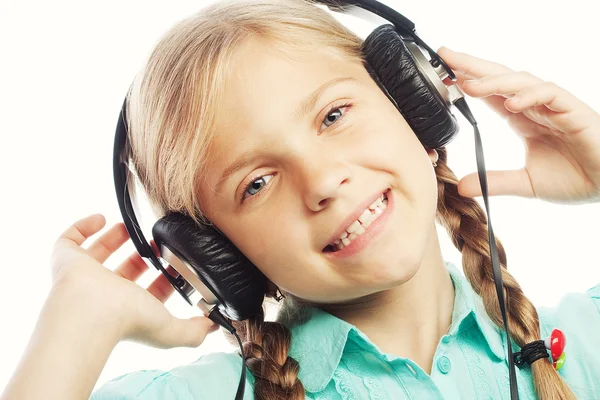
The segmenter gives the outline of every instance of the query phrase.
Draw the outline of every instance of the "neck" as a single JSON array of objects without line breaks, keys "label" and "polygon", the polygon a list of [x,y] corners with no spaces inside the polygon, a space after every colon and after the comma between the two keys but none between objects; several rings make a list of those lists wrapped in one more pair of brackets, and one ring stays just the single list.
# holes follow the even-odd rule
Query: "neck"
[{"label": "neck", "polygon": [[454,303],[454,287],[442,257],[435,225],[431,230],[427,246],[424,252],[425,256],[415,274],[405,283],[394,288],[363,297],[350,303],[330,305],[324,310],[354,325],[369,337],[369,338],[381,351],[404,358],[409,358],[430,374],[432,361],[440,338],[448,332],[451,322]]}]

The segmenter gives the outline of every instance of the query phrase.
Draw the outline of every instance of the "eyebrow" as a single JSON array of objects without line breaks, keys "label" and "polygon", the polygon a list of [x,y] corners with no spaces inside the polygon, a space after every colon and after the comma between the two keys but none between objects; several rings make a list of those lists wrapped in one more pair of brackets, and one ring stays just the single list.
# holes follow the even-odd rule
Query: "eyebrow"
[{"label": "eyebrow", "polygon": [[241,157],[237,159],[238,160],[225,169],[223,173],[216,186],[215,192],[218,196],[221,193],[222,187],[226,180],[232,175],[239,170],[246,167],[248,164],[252,163],[254,159],[258,156],[257,152],[253,151],[248,151],[250,152],[243,153]]},{"label": "eyebrow", "polygon": [[[347,82],[358,82],[356,78],[350,77],[338,77],[326,82],[320,86],[300,103],[293,113],[294,117],[299,120],[305,117],[316,105],[323,93],[332,87]],[[221,192],[223,185],[229,177],[252,162],[258,154],[256,151],[250,151],[245,153],[232,164],[225,169],[216,186],[215,192],[218,196]]]},{"label": "eyebrow", "polygon": [[302,102],[298,106],[293,115],[298,119],[302,119],[313,109],[320,98],[325,91],[334,86],[346,82],[351,82],[355,83],[358,81],[352,77],[338,77],[326,82],[320,86]]}]

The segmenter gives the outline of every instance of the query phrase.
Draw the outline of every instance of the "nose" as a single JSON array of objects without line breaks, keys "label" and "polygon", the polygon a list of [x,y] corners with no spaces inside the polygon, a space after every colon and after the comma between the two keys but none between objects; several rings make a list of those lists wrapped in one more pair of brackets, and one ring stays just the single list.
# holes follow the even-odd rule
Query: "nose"
[{"label": "nose", "polygon": [[349,183],[351,179],[351,172],[348,165],[326,155],[319,160],[312,158],[304,163],[303,172],[303,182],[302,186],[303,192],[303,199],[308,208],[313,211],[320,211],[329,205],[338,195],[343,186]]}]

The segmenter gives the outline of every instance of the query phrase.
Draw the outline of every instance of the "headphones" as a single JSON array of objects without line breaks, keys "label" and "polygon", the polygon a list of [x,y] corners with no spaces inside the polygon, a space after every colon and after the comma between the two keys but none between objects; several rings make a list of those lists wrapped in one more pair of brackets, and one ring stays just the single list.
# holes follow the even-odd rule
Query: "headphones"
[{"label": "headphones", "polygon": [[[114,143],[113,170],[117,199],[124,223],[132,241],[141,257],[163,273],[179,294],[192,306],[191,295],[197,291],[202,297],[197,304],[206,316],[226,329],[236,337],[240,346],[243,362],[236,400],[243,400],[246,370],[242,343],[228,319],[242,321],[262,312],[262,305],[267,289],[267,279],[224,235],[211,225],[198,225],[190,217],[178,212],[171,212],[154,223],[151,233],[160,251],[158,258],[143,234],[134,212],[126,181],[128,157],[126,149],[127,133],[126,98],[118,119]],[[489,211],[485,170],[481,140],[476,122],[467,105],[462,92],[455,83],[456,77],[441,57],[418,37],[414,23],[393,9],[375,0],[318,0],[319,4],[326,6],[331,10],[371,20],[376,15],[391,23],[382,25],[373,30],[363,42],[363,52],[367,71],[405,119],[425,148],[440,148],[452,141],[460,128],[450,108],[453,104],[474,127],[478,172],[488,218],[488,232],[496,289],[506,332],[509,338],[502,279]],[[509,375],[512,400],[519,399],[511,346],[511,341],[507,340]],[[162,261],[174,268],[179,276],[173,277],[163,266]],[[443,81],[447,76],[453,81],[448,86]]]}]

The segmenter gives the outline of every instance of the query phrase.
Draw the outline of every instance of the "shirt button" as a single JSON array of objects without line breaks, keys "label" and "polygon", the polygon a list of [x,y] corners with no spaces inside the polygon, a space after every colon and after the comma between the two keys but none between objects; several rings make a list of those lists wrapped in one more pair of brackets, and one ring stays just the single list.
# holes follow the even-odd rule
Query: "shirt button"
[{"label": "shirt button", "polygon": [[447,356],[443,356],[438,359],[437,364],[438,368],[443,374],[447,374],[450,371],[451,367],[451,363]]}]

